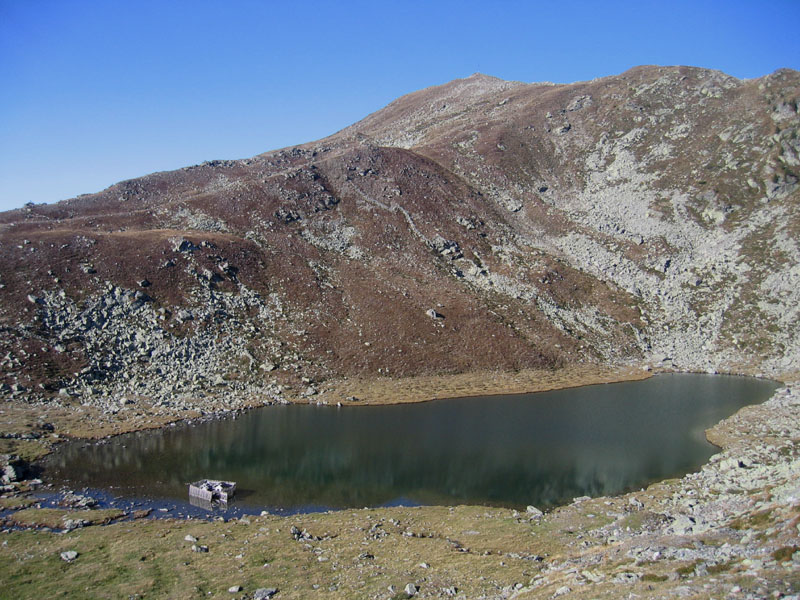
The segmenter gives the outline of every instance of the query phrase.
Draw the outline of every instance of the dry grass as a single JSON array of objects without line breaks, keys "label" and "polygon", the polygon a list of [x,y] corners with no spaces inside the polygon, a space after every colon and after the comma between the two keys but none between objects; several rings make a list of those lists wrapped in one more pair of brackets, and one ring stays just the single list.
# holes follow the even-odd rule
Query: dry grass
[{"label": "dry grass", "polygon": [[49,445],[46,441],[36,440],[14,439],[4,438],[0,440],[0,455],[16,455],[26,461],[30,462],[42,457],[49,452]]},{"label": "dry grass", "polygon": [[[578,598],[619,598],[619,585],[612,581],[616,573],[634,571],[646,579],[626,586],[626,591],[651,598],[654,584],[662,594],[678,583],[665,580],[685,563],[667,560],[639,566],[616,547],[593,536],[592,532],[614,520],[605,513],[624,511],[625,500],[601,498],[554,510],[537,521],[509,510],[474,506],[364,509],[281,517],[261,516],[225,522],[146,520],[79,529],[66,534],[23,531],[6,533],[0,551],[0,568],[7,597],[28,598],[62,595],[67,597],[112,598],[134,595],[156,598],[234,597],[226,591],[232,586],[243,586],[243,594],[251,594],[259,587],[277,587],[280,598],[390,598],[411,582],[418,586],[420,597],[445,597],[444,590],[455,586],[461,598],[508,597],[519,584],[518,598],[549,598],[567,582]],[[528,588],[545,567],[573,560],[582,555],[592,566],[586,568],[600,578],[597,584],[574,586],[575,575],[550,573],[540,587]],[[76,550],[80,556],[71,564],[60,560],[61,551]],[[290,531],[293,526],[309,535],[297,541]],[[208,547],[208,552],[193,552],[192,545]],[[187,535],[195,536],[196,542],[184,540]]]},{"label": "dry grass", "polygon": [[48,527],[56,529],[64,528],[66,520],[81,521],[87,524],[106,524],[125,515],[124,511],[115,509],[79,510],[44,508],[29,508],[13,513],[8,520],[17,525],[27,527]]},{"label": "dry grass", "polygon": [[[420,586],[420,594],[438,597],[444,588],[454,586],[468,598],[497,594],[503,588],[526,582],[541,569],[541,562],[532,559],[534,555],[560,554],[571,541],[560,516],[542,527],[514,517],[511,511],[478,507],[428,507],[346,511],[281,518],[269,516],[225,523],[151,520],[80,529],[61,535],[30,531],[9,533],[2,538],[9,543],[0,548],[0,568],[8,597],[27,598],[55,595],[106,598],[140,594],[149,597],[194,598],[211,595],[228,598],[227,588],[240,584],[249,595],[258,587],[277,587],[281,598],[346,598],[389,597],[388,586],[392,585],[399,591],[412,582]],[[209,549],[208,553],[193,552],[185,535],[190,534]],[[295,540],[289,531],[293,525],[319,539]],[[72,563],[64,563],[58,555],[65,550],[76,550],[80,556]]]},{"label": "dry grass", "polygon": [[11,509],[19,509],[26,508],[35,504],[38,500],[35,498],[24,496],[14,496],[12,497],[0,497],[0,509],[4,510]]},{"label": "dry grass", "polygon": [[[333,382],[332,389],[315,398],[330,403],[340,402],[351,404],[391,404],[429,401],[435,399],[490,395],[530,393],[588,385],[647,379],[650,373],[638,368],[611,368],[594,365],[579,365],[556,370],[524,370],[516,372],[483,371],[451,375],[441,375],[400,378],[355,378]],[[348,401],[348,397],[355,397],[357,401]]]},{"label": "dry grass", "polygon": [[[115,414],[105,413],[94,407],[82,405],[75,401],[61,405],[28,404],[23,402],[6,401],[0,409],[0,431],[18,433],[28,433],[38,431],[43,434],[40,440],[22,440],[16,439],[0,440],[0,453],[29,455],[32,460],[47,453],[49,444],[61,435],[95,439],[132,431],[161,427],[180,418],[194,418],[200,413],[188,412],[169,414],[156,414],[150,405],[143,402],[134,409]],[[51,423],[55,427],[56,436],[40,432],[36,425],[41,422]]]}]

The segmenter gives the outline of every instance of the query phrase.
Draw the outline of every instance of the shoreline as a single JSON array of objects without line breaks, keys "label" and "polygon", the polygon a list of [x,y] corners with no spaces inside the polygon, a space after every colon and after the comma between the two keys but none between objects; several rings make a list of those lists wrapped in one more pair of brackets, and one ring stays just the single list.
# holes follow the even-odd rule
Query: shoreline
[{"label": "shoreline", "polygon": [[[212,520],[218,517],[233,518],[263,513],[278,516],[348,510],[355,508],[348,506],[284,506],[251,504],[235,500],[230,504],[216,505],[212,508],[208,507],[204,513],[191,507],[192,502],[176,496],[158,497],[145,494],[114,494],[115,487],[85,487],[85,484],[64,479],[57,483],[48,478],[46,488],[57,495],[77,489],[93,498],[102,498],[97,508],[118,508],[123,505],[139,506],[152,512],[151,518],[186,518],[192,512],[191,518]],[[189,429],[205,422],[235,420],[244,410],[236,413],[220,413],[196,419],[170,423],[161,429],[185,428]],[[643,380],[664,375],[691,375],[714,376],[703,373],[649,373],[647,377],[619,379],[580,386],[609,385]],[[660,478],[629,485],[615,492],[608,492],[613,496],[624,495],[643,485],[651,486],[675,475],[665,475]],[[521,500],[517,502],[474,503],[489,508],[524,510],[527,503]],[[397,504],[392,503],[369,505],[371,509],[390,508],[394,506],[410,507],[425,506],[453,506],[458,503],[415,503]],[[710,432],[719,423],[712,423],[703,432],[705,441],[715,448],[715,454],[723,450],[722,442],[713,443]],[[74,438],[68,442],[84,445],[100,445],[115,435],[99,439]],[[362,403],[363,406],[380,406],[434,402],[445,398],[432,398],[427,400],[386,403]],[[488,396],[463,396],[449,400],[482,397],[488,402],[503,397],[528,394],[517,394],[511,393]],[[547,512],[568,504],[570,500],[564,499],[561,503],[544,506],[536,506]],[[45,456],[37,465],[43,468],[45,476],[48,469]],[[708,459],[694,468],[699,469],[708,463]],[[748,377],[736,375],[718,375],[720,377]],[[732,417],[736,413],[731,413],[725,419]],[[43,495],[37,489],[37,496]],[[294,404],[303,405],[307,403],[301,402]],[[164,511],[160,515],[154,511]],[[335,407],[326,404],[320,406]],[[530,394],[546,393],[545,391]]]},{"label": "shoreline", "polygon": [[[474,372],[465,374],[413,377],[396,380],[385,378],[360,378],[328,391],[327,397],[341,395],[354,389],[368,390],[373,393],[369,397],[349,400],[347,406],[379,406],[433,402],[438,400],[483,397],[487,398],[541,393],[558,390],[645,380],[657,375],[694,372],[659,371],[630,367],[606,370],[593,367],[589,369],[564,369],[552,372],[544,372],[531,370],[510,373],[504,372]],[[191,428],[202,423],[235,419],[245,412],[276,405],[272,404],[218,411],[198,416],[145,424],[140,427],[101,436],[62,435],[49,443],[45,451],[28,465],[42,477],[41,483],[27,492],[45,491],[56,495],[71,494],[74,486],[53,483],[47,476],[46,458],[64,443],[101,443],[121,435],[175,427]],[[175,499],[161,499],[142,496],[117,498],[112,491],[103,489],[89,490],[78,485],[81,489],[124,502],[140,504],[154,512],[167,504],[188,504]],[[309,511],[268,507],[242,507],[242,511],[237,511],[234,503],[234,513],[253,514],[257,508],[278,516],[345,510],[349,508],[325,508]],[[727,439],[714,432],[722,423],[717,423],[704,430],[704,439],[720,452],[724,451]],[[343,406],[341,402],[333,405],[324,400],[325,394],[312,398],[294,398],[282,404],[329,406]],[[484,389],[471,394],[450,395],[455,390],[463,390],[463,386],[472,384],[479,377]],[[204,518],[211,520],[222,515],[215,509]],[[398,393],[398,384],[415,383],[405,388],[405,392]],[[429,394],[430,390],[449,390],[440,396]],[[486,505],[495,508],[511,508],[507,505]],[[732,377],[750,377],[746,375],[717,374]],[[163,518],[185,518],[172,516],[172,511]],[[551,511],[567,504],[547,508]],[[376,506],[369,509],[389,508],[385,506]],[[384,394],[392,394],[391,400]]]},{"label": "shoreline", "polygon": [[[400,378],[382,377],[359,377],[331,379],[320,384],[320,391],[308,396],[290,392],[280,401],[252,396],[235,407],[186,410],[181,411],[154,406],[143,399],[135,408],[106,415],[93,406],[77,404],[68,405],[40,403],[32,404],[11,400],[0,404],[0,425],[6,429],[5,438],[58,444],[66,439],[101,440],[128,433],[161,428],[180,423],[205,422],[276,404],[306,404],[356,406],[386,405],[429,402],[442,399],[529,394],[588,386],[645,380],[659,374],[684,373],[747,377],[770,380],[783,384],[793,378],[738,372],[707,373],[701,370],[678,370],[652,367],[648,365],[622,365],[610,366],[587,364],[554,370],[486,371],[472,371],[467,373],[413,376]],[[31,422],[39,420],[54,425],[55,433],[35,429]],[[214,396],[204,397],[205,405],[219,404],[224,395]],[[0,454],[4,453],[2,442],[4,438],[0,437]]]},{"label": "shoreline", "polygon": [[[310,397],[291,396],[280,404],[314,404],[334,407],[338,405],[351,407],[392,405],[431,402],[443,399],[530,394],[595,385],[601,385],[644,380],[661,373],[633,366],[607,367],[595,364],[552,370],[522,370],[513,372],[493,371],[476,371],[458,374],[430,375],[400,378],[378,377],[329,380],[325,391]],[[26,433],[19,433],[21,437],[0,439],[0,444],[11,442],[38,446],[25,460],[35,472],[42,473],[41,488],[53,490],[42,465],[43,460],[62,444],[83,442],[97,443],[122,435],[177,426],[191,427],[197,424],[231,418],[248,411],[275,405],[275,402],[264,403],[252,402],[242,407],[188,415],[152,415],[151,419],[142,419],[121,421],[112,429],[94,426],[91,408],[84,406],[73,407],[73,414],[63,419],[47,419],[62,432],[42,435],[35,431],[35,438],[26,438]],[[1,407],[4,418],[10,408],[16,408],[28,422],[33,421],[39,406],[26,404],[9,407],[7,403]],[[61,424],[70,425],[77,412],[78,428],[63,430]],[[58,417],[69,412],[70,408],[58,407],[55,412]],[[161,506],[159,502],[152,501],[153,507]]]},{"label": "shoreline", "polygon": [[[64,442],[101,442],[121,435],[176,426],[192,427],[196,424],[232,418],[251,410],[282,404],[313,404],[327,406],[376,406],[431,402],[436,400],[530,394],[589,386],[646,380],[656,375],[672,373],[687,373],[708,374],[701,371],[679,371],[639,366],[604,367],[600,365],[587,365],[556,370],[524,370],[513,372],[491,371],[478,371],[456,374],[417,376],[396,379],[385,377],[330,380],[325,391],[312,397],[291,396],[280,403],[251,401],[240,407],[204,412],[195,412],[190,415],[153,415],[152,420],[143,419],[120,422],[111,432],[104,428],[82,429],[88,424],[91,428],[91,417],[85,413],[84,407],[77,407],[81,425],[78,429],[49,434],[37,432],[31,433],[4,433],[0,440],[0,454],[9,457],[20,456],[37,471],[41,468],[41,461]],[[711,432],[716,426],[703,431],[706,441],[720,450],[724,450],[724,439]],[[34,419],[28,412],[37,413],[36,405],[16,405],[30,421]],[[736,373],[716,373],[714,375],[749,377],[774,381],[783,384],[781,380]],[[8,451],[9,442],[28,446],[28,452],[17,453]],[[0,407],[0,415],[6,416],[9,403]],[[354,392],[360,393],[362,397],[346,395]],[[30,452],[30,445],[38,446]]]},{"label": "shoreline", "polygon": [[[582,498],[544,512],[472,506],[381,507],[289,515],[240,516],[223,522],[192,519],[146,519],[80,526],[65,533],[25,530],[1,533],[0,564],[11,582],[15,573],[36,568],[35,583],[11,587],[23,595],[48,589],[55,570],[63,568],[58,552],[75,550],[83,569],[111,561],[132,574],[148,568],[150,556],[176,571],[187,570],[208,583],[204,589],[223,596],[235,577],[249,591],[269,584],[285,598],[364,596],[389,599],[388,584],[399,590],[411,580],[425,597],[449,596],[498,599],[619,597],[620,590],[646,598],[666,596],[760,598],[777,589],[784,594],[800,593],[800,396],[793,382],[783,382],[765,402],[743,408],[705,431],[707,440],[722,449],[696,471],[682,477],[654,483],[641,490],[608,497]],[[149,596],[196,597],[170,584],[155,594],[139,574],[127,586]],[[81,590],[86,582],[79,577],[60,583]],[[27,551],[31,561],[20,565],[10,558]],[[99,582],[100,588],[114,594],[118,586]],[[200,540],[194,545],[183,538]]]},{"label": "shoreline", "polygon": [[[646,379],[661,371],[647,371],[640,367],[587,365],[553,370],[523,370],[514,372],[492,371],[476,371],[459,374],[427,375],[401,378],[379,377],[360,377],[333,379],[321,383],[319,392],[307,397],[295,393],[286,395],[281,404],[319,404],[361,406],[426,402],[439,399],[533,393],[584,386]],[[121,410],[110,416],[89,405],[29,404],[9,400],[0,406],[0,425],[21,435],[33,433],[40,439],[58,442],[63,435],[73,439],[102,439],[126,433],[161,428],[176,422],[188,422],[218,418],[278,403],[273,400],[264,401],[265,396],[251,398],[234,408],[183,411],[164,409],[142,401],[132,409]],[[46,421],[54,426],[56,438],[33,430],[31,421]],[[208,396],[204,404],[213,405],[218,397]]]},{"label": "shoreline", "polygon": [[374,377],[332,381],[333,389],[308,399],[312,404],[317,397],[319,404],[341,402],[350,406],[369,405],[384,405],[426,402],[442,399],[527,394],[594,385],[643,380],[653,376],[656,372],[633,366],[615,366],[588,365],[567,367],[556,370],[524,370],[513,372],[491,371],[479,371],[457,374],[405,377],[399,379]]}]

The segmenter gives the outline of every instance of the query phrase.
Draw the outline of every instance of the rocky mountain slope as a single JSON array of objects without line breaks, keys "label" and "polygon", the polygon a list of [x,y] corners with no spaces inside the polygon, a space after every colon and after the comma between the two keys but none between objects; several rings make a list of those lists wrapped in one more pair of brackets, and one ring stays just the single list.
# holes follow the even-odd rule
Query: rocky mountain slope
[{"label": "rocky mountain slope", "polygon": [[318,142],[235,161],[217,161],[122,182],[101,192],[50,205],[32,205],[0,214],[0,383],[5,395],[25,401],[78,402],[108,409],[144,399],[177,409],[232,406],[251,397],[279,399],[322,392],[330,381],[353,376],[386,377],[558,367],[592,363],[792,376],[800,370],[800,134],[800,73],[785,69],[755,80],[739,80],[714,71],[685,67],[639,67],[617,76],[567,85],[517,83],[478,75],[407,95],[350,127]]}]

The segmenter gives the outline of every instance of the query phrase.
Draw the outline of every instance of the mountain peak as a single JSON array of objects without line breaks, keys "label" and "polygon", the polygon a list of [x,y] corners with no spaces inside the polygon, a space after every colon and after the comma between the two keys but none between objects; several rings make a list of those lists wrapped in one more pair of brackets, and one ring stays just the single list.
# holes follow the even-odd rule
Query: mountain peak
[{"label": "mountain peak", "polygon": [[476,72],[464,79],[471,80],[496,81],[505,81],[493,76],[478,72]]},{"label": "mountain peak", "polygon": [[[510,82],[480,73],[412,93],[325,140],[237,161],[219,161],[127,181],[85,198],[0,214],[0,316],[15,335],[0,336],[0,356],[39,356],[10,364],[0,385],[24,387],[43,399],[62,389],[97,400],[128,394],[167,394],[155,384],[163,374],[186,394],[230,390],[243,397],[267,382],[299,390],[303,381],[386,373],[401,376],[483,369],[511,370],[593,362],[643,364],[702,371],[762,372],[773,376],[800,369],[800,290],[796,282],[800,211],[798,74],[787,69],[753,83],[690,67],[642,67],[616,76],[561,86]],[[241,367],[241,335],[245,335],[252,366]],[[188,343],[195,361],[183,361]]]}]

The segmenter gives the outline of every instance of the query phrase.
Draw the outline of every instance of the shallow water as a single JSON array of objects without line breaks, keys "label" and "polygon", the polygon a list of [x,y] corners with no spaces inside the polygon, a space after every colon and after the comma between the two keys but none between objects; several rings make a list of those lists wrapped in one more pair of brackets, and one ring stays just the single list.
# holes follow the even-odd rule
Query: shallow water
[{"label": "shallow water", "polygon": [[697,469],[716,451],[705,439],[704,430],[746,405],[765,401],[777,386],[774,382],[740,377],[677,374],[660,375],[644,381],[592,386],[526,395],[478,397],[389,406],[343,407],[300,405],[266,407],[229,419],[119,436],[99,444],[75,443],[66,444],[44,462],[48,479],[76,487],[112,489],[115,495],[186,501],[188,482],[203,478],[235,480],[238,484],[236,502],[243,506],[304,510],[403,504],[480,504],[549,507],[583,495],[609,495]]}]

